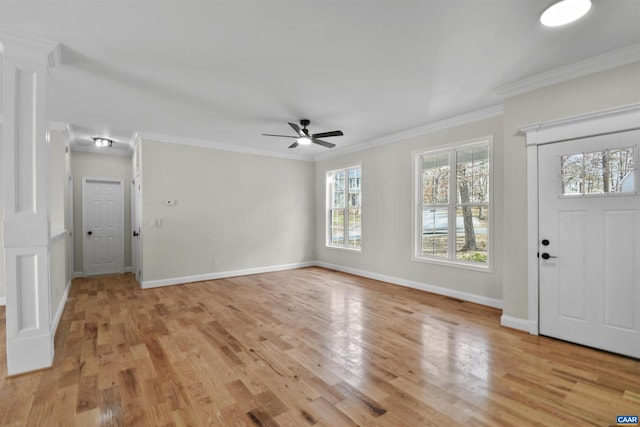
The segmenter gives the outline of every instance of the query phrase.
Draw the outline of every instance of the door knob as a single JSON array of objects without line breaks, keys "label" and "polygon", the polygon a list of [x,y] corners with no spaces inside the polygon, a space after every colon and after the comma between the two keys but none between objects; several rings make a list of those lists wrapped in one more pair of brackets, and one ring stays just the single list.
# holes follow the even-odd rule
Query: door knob
[{"label": "door knob", "polygon": [[552,258],[557,258],[557,256],[551,256],[551,255],[547,253],[543,253],[542,252],[541,257],[546,260]]},{"label": "door knob", "polygon": [[133,231],[133,236],[135,237],[139,236],[139,233],[135,231]]},{"label": "door knob", "polygon": [[87,233],[88,235],[92,235],[92,231],[88,231]]}]

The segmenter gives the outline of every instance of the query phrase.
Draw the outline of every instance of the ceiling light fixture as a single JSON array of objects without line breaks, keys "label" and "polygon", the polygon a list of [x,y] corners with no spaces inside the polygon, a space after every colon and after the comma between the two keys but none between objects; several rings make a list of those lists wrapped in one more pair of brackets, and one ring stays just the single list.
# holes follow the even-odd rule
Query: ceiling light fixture
[{"label": "ceiling light fixture", "polygon": [[113,141],[108,139],[99,137],[94,137],[93,140],[96,147],[111,147],[113,142]]},{"label": "ceiling light fixture", "polygon": [[303,145],[307,145],[312,143],[311,138],[307,137],[301,137],[297,139],[298,144]]},{"label": "ceiling light fixture", "polygon": [[556,2],[550,6],[541,14],[540,19],[541,24],[547,27],[555,27],[565,25],[573,22],[584,16],[591,8],[592,4],[591,0],[562,0]]}]

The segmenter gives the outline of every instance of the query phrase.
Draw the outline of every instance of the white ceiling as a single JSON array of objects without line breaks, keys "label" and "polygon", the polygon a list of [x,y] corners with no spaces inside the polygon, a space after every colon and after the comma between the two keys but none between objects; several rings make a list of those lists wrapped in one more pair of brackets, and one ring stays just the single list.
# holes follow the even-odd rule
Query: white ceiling
[{"label": "white ceiling", "polygon": [[50,73],[50,119],[72,124],[76,144],[99,135],[127,143],[135,131],[202,141],[285,156],[293,155],[311,158],[328,150],[318,146],[304,146],[288,151],[289,139],[263,137],[260,133],[293,134],[286,122],[311,119],[311,133],[341,129],[346,136],[330,139],[338,151],[388,135],[502,103],[494,91],[499,86],[640,43],[640,0],[596,0],[587,17],[564,28],[547,29],[540,25],[537,18],[551,0],[211,0],[205,1],[169,0],[0,0],[0,29],[17,31],[61,43],[63,64]]}]

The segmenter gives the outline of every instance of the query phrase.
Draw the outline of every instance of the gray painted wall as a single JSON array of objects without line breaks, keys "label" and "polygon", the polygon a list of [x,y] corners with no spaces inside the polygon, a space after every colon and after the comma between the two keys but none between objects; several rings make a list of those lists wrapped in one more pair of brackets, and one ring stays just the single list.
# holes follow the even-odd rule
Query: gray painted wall
[{"label": "gray painted wall", "polygon": [[[313,237],[315,224],[314,207],[314,165],[310,162],[284,159],[143,140],[142,151],[143,217],[142,225],[143,275],[144,282],[222,272],[314,261]],[[176,206],[165,206],[165,199],[176,199]],[[162,221],[162,226],[155,226],[156,219]]]},{"label": "gray painted wall", "polygon": [[[495,117],[452,128],[434,132],[325,160],[316,163],[316,260],[326,263],[365,271],[487,298],[500,300],[502,296],[502,181],[502,117]],[[493,242],[494,272],[481,272],[412,260],[413,240],[413,182],[412,153],[416,150],[424,150],[452,143],[461,142],[493,135],[493,161],[494,173],[493,210],[494,219]],[[325,204],[326,171],[357,163],[362,163],[362,253],[356,253],[325,246]]]}]

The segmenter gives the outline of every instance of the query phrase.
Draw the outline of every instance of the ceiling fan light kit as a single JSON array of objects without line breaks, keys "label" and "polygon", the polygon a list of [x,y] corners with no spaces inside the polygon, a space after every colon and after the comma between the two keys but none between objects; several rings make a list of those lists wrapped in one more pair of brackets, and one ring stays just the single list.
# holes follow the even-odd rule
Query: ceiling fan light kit
[{"label": "ceiling fan light kit", "polygon": [[289,122],[290,127],[298,134],[296,136],[271,134],[261,134],[264,136],[291,138],[295,138],[297,140],[287,148],[294,148],[300,145],[308,145],[312,143],[320,145],[329,148],[334,148],[335,144],[319,139],[320,138],[325,138],[339,136],[344,136],[343,132],[340,130],[310,134],[307,128],[310,124],[310,120],[306,119],[300,120],[301,129],[297,124]]}]

